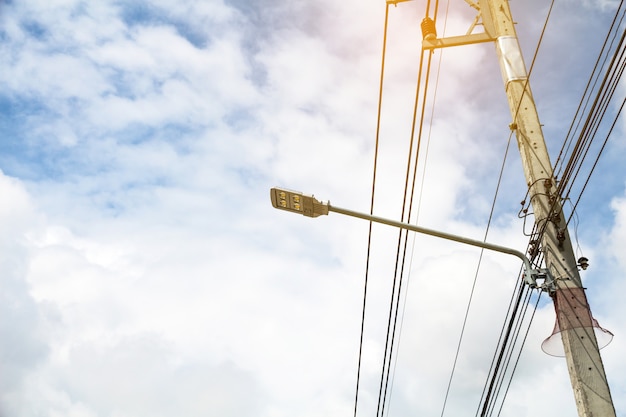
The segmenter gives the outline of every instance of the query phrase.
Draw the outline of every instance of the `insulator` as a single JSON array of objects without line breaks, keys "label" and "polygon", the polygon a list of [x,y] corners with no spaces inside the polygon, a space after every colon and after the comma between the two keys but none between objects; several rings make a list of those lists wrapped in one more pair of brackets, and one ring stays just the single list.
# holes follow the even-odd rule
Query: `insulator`
[{"label": "insulator", "polygon": [[423,39],[427,40],[436,39],[437,37],[436,28],[434,20],[429,17],[427,17],[422,20],[421,24],[421,28],[423,37]]}]

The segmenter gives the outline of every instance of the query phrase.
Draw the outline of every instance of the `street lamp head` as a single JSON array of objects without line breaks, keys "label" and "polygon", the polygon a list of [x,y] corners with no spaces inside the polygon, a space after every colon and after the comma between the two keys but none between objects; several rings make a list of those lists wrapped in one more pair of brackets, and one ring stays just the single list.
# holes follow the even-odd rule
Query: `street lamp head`
[{"label": "street lamp head", "polygon": [[270,188],[270,195],[273,207],[279,209],[301,214],[310,217],[316,217],[322,215],[327,215],[329,211],[329,203],[316,200],[313,195],[307,195],[300,192],[278,188]]}]

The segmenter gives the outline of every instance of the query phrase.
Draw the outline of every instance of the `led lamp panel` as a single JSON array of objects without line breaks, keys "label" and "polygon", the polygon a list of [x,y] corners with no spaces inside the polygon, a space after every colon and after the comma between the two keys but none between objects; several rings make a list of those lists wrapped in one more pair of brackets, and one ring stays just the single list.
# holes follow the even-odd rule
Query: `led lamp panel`
[{"label": "led lamp panel", "polygon": [[274,208],[298,213],[303,214],[303,207],[302,203],[303,199],[302,193],[287,190],[283,189],[273,188],[270,191],[272,204]]},{"label": "led lamp panel", "polygon": [[300,192],[289,190],[288,189],[272,188],[270,191],[271,200],[274,208],[297,213],[310,217],[315,217],[328,214],[328,204],[318,201],[311,195],[306,195]]}]

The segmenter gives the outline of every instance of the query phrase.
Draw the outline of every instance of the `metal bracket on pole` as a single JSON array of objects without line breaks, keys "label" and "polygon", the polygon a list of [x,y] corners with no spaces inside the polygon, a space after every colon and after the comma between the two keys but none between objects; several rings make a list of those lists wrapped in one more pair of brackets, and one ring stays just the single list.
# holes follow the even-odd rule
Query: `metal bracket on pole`
[{"label": "metal bracket on pole", "polygon": [[433,39],[424,39],[422,43],[422,48],[426,50],[431,50],[439,48],[458,46],[480,43],[491,42],[496,40],[486,33],[476,33],[478,34],[473,34]]},{"label": "metal bracket on pole", "polygon": [[[481,10],[481,5],[477,4],[470,0],[465,0],[469,6],[479,11],[478,14],[465,35],[440,38],[434,38],[424,37],[422,44],[422,49],[427,50],[457,46],[488,42],[492,42],[496,40],[491,22],[485,19]],[[484,33],[472,33],[477,24],[482,18],[482,25],[484,29]],[[481,4],[484,0],[480,0]]]},{"label": "metal bracket on pole", "polygon": [[[539,268],[534,270],[532,276],[533,274],[534,287],[532,284],[530,288],[539,288],[543,291],[547,292],[552,295],[556,290],[556,284],[554,279],[550,271],[546,268]],[[537,280],[542,280],[543,282],[541,285],[537,285]]]}]

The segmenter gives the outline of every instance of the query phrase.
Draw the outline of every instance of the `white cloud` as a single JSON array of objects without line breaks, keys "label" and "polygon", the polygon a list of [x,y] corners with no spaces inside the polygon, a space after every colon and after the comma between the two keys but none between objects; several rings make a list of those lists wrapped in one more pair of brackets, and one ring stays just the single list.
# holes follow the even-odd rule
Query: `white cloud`
[{"label": "white cloud", "polygon": [[[369,210],[384,3],[172,2],[163,0],[150,3],[64,1],[3,5],[1,48],[7,58],[7,70],[0,75],[0,104],[7,115],[1,122],[12,130],[2,148],[5,174],[0,177],[0,220],[4,298],[0,320],[0,360],[7,376],[1,380],[0,411],[13,415],[125,416],[129,415],[311,416],[351,413],[353,408],[368,223],[335,215],[314,220],[294,217],[270,208],[268,188],[279,184],[312,192],[339,205],[363,211]],[[482,45],[444,52],[422,190],[421,159],[417,187],[422,225],[481,239],[509,130],[509,118],[493,47]],[[389,415],[440,412],[477,262],[478,250],[420,235],[409,246],[407,300]],[[396,219],[400,213],[418,61],[422,3],[407,2],[391,8],[375,213]],[[485,252],[446,414],[452,415],[476,407],[519,268],[517,258]],[[539,309],[502,415],[551,415],[574,406],[564,363],[545,356],[538,347],[555,320],[549,301]],[[359,415],[371,413],[376,405],[398,231],[377,224],[373,232]],[[621,307],[603,305],[622,291],[619,282],[623,203],[615,199],[615,227],[601,222],[615,269],[605,294],[603,276],[590,274],[592,309],[617,336],[605,362],[618,408],[622,409]],[[488,241],[520,248],[527,242],[515,213],[523,196],[518,158],[507,171]],[[464,33],[474,16],[465,4],[452,8],[446,33]],[[517,5],[519,27],[531,26],[531,6]],[[550,111],[545,122],[559,124],[565,117]],[[562,95],[563,83],[550,90]]]}]

